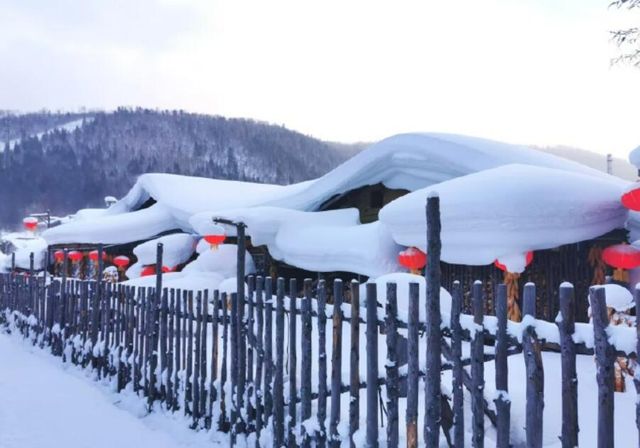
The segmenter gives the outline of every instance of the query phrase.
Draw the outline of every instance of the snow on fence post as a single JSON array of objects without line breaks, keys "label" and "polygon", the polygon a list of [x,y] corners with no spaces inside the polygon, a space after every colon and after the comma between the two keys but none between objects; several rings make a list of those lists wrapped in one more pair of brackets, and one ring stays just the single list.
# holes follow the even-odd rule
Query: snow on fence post
[{"label": "snow on fence post", "polygon": [[452,335],[451,340],[452,364],[452,383],[453,405],[453,420],[454,426],[453,443],[456,448],[464,448],[464,393],[463,389],[464,383],[464,374],[462,362],[462,329],[460,323],[460,315],[462,308],[462,287],[459,281],[453,282],[450,324]]},{"label": "snow on fence post", "polygon": [[311,418],[311,393],[312,371],[312,328],[311,307],[312,281],[309,277],[304,280],[304,295],[301,308],[301,336],[302,340],[301,363],[301,430],[302,441],[301,446],[304,448],[310,448],[312,435],[304,424]]},{"label": "snow on fence post", "polygon": [[541,346],[535,331],[536,301],[536,289],[534,283],[527,283],[524,288],[523,299],[523,311],[524,317],[523,322],[524,330],[522,344],[527,377],[526,390],[526,433],[527,447],[536,448],[542,447],[543,435],[544,384],[544,373],[541,354]]},{"label": "snow on fence post", "polygon": [[240,402],[238,390],[238,373],[239,369],[238,362],[238,306],[237,293],[231,293],[230,298],[231,302],[230,331],[230,371],[231,393],[231,410],[230,414],[231,436],[231,446],[235,445],[238,428],[238,421],[241,408],[239,404]]},{"label": "snow on fence post", "polygon": [[507,293],[505,284],[498,284],[495,304],[496,316],[498,321],[495,345],[495,376],[496,396],[495,401],[497,417],[497,437],[496,444],[497,448],[508,448],[510,445],[509,441],[510,423],[510,400],[508,394],[508,363],[507,316]]},{"label": "snow on fence post", "polygon": [[219,399],[220,407],[220,415],[218,425],[220,429],[228,429],[227,424],[228,423],[226,411],[226,395],[225,386],[228,375],[227,360],[228,356],[229,338],[228,298],[227,293],[221,293],[221,303],[223,328],[222,341],[222,354],[220,374],[220,395]]},{"label": "snow on fence post", "polygon": [[340,410],[341,388],[342,384],[341,379],[342,365],[341,367],[342,353],[342,324],[343,318],[341,309],[343,288],[342,280],[336,279],[333,284],[334,306],[333,310],[332,345],[331,380],[331,404],[330,415],[329,438],[331,448],[340,448],[340,437],[338,431],[338,426],[340,419]]},{"label": "snow on fence post", "polygon": [[[378,448],[378,331],[377,308],[377,292],[375,283],[367,283],[366,288],[366,346],[367,358],[366,391],[367,405],[366,428],[366,444],[368,448]],[[352,324],[354,317],[352,316]]]},{"label": "snow on fence post", "polygon": [[[636,425],[638,432],[638,442],[637,446],[640,446],[640,375],[636,374],[633,379],[637,395],[636,400]],[[636,283],[636,287],[634,289],[634,296],[636,316],[640,317],[640,289]],[[640,359],[640,325],[636,325],[636,355],[637,359]]]},{"label": "snow on fence post", "polygon": [[426,361],[424,438],[426,446],[437,446],[439,442],[441,419],[441,342],[442,338],[441,331],[440,290],[441,281],[440,276],[441,237],[440,202],[437,192],[430,192],[427,199],[426,210],[427,233],[426,235],[427,251],[429,259],[426,268],[426,336],[427,342]]},{"label": "snow on fence post", "polygon": [[418,444],[417,418],[418,414],[419,358],[419,284],[411,282],[409,286],[409,296],[407,342],[408,369],[407,378],[406,423],[406,432],[407,448],[416,448]]},{"label": "snow on fence post", "polygon": [[264,289],[264,277],[258,276],[256,280],[255,307],[256,305],[256,334],[254,339],[256,348],[256,369],[254,389],[255,411],[256,445],[259,446],[259,439],[263,426],[263,399],[262,376],[264,368],[264,354],[263,343],[264,321],[264,301],[263,297]]},{"label": "snow on fence post", "polygon": [[273,414],[273,375],[274,371],[273,352],[273,285],[271,277],[265,277],[265,287],[264,291],[265,295],[265,326],[263,347],[264,347],[264,364],[263,411],[263,420],[267,425]]},{"label": "snow on fence post", "polygon": [[209,430],[213,425],[213,406],[217,399],[216,381],[218,377],[217,371],[218,367],[219,341],[218,342],[219,335],[220,295],[218,290],[214,290],[213,295],[213,306],[211,319],[212,323],[212,338],[210,371],[209,386],[209,406],[207,412],[207,422],[206,426]]},{"label": "snow on fence post", "polygon": [[297,417],[296,413],[297,391],[296,383],[297,377],[297,305],[296,301],[297,291],[297,282],[295,278],[291,278],[289,282],[289,343],[288,370],[289,378],[288,425],[287,438],[288,446],[292,448],[296,446],[296,437],[295,430]]},{"label": "snow on fence post", "polygon": [[476,280],[472,287],[472,299],[474,322],[474,333],[471,348],[471,370],[472,426],[472,446],[475,448],[482,448],[484,445],[484,415],[485,411],[484,388],[484,334],[483,317],[484,307],[483,286],[481,281]]},{"label": "snow on fence post", "polygon": [[326,342],[326,287],[325,280],[322,279],[318,281],[317,291],[318,327],[318,388],[317,411],[317,418],[319,426],[319,431],[317,435],[316,444],[318,448],[325,448],[326,444],[326,427],[325,423],[327,415],[327,365]]},{"label": "snow on fence post", "polygon": [[598,448],[614,447],[614,372],[615,352],[614,348],[608,341],[607,328],[609,324],[604,287],[590,287],[590,302],[592,313],[594,336],[594,346],[597,368],[596,376],[598,387],[598,427],[597,444]]},{"label": "snow on fence post", "polygon": [[281,277],[277,278],[276,293],[276,356],[274,386],[273,390],[274,404],[274,417],[273,422],[274,446],[282,447],[285,441],[284,432],[284,335],[285,331],[284,324],[284,309],[285,287],[285,280]]},{"label": "snow on fence post", "polygon": [[555,320],[559,329],[561,352],[562,398],[562,421],[561,440],[563,447],[573,447],[578,446],[578,399],[576,363],[576,350],[573,335],[575,331],[575,311],[574,288],[570,283],[563,283],[559,290],[559,298],[560,312]]},{"label": "snow on fence post", "polygon": [[385,328],[387,347],[386,374],[387,416],[387,448],[397,448],[399,444],[399,422],[398,409],[399,387],[398,351],[397,292],[397,285],[394,283],[387,283],[386,294],[386,309]]},{"label": "snow on fence post", "polygon": [[360,385],[359,359],[360,347],[359,334],[360,336],[360,324],[359,320],[360,312],[359,284],[355,279],[350,283],[351,301],[350,341],[350,390],[349,413],[349,438],[351,448],[357,448],[353,439],[355,432],[359,429]]}]

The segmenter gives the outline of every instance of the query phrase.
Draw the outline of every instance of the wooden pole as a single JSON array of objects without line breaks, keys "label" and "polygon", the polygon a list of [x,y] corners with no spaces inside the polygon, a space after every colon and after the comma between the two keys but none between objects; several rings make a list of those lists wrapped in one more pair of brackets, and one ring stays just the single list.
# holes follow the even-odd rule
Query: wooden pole
[{"label": "wooden pole", "polygon": [[277,285],[276,310],[276,360],[274,386],[273,390],[274,404],[274,418],[273,422],[274,432],[274,446],[281,447],[284,445],[284,353],[284,312],[285,282],[283,278],[277,278]]},{"label": "wooden pole", "polygon": [[417,427],[418,409],[419,365],[419,285],[416,283],[410,283],[409,288],[409,311],[408,315],[407,346],[408,365],[407,382],[406,428],[406,432],[407,448],[416,448],[418,445],[418,431]]},{"label": "wooden pole", "polygon": [[296,302],[297,290],[297,283],[295,278],[291,278],[289,284],[289,355],[288,361],[289,373],[289,392],[288,415],[289,419],[288,424],[288,434],[287,439],[289,448],[295,448],[296,444],[296,437],[295,430],[297,417],[296,412],[297,390],[296,384],[297,376],[297,306]]},{"label": "wooden pole", "polygon": [[342,301],[343,287],[341,279],[335,279],[333,287],[334,299],[332,339],[331,385],[331,401],[329,430],[330,448],[340,448],[340,438],[338,432],[338,426],[340,419],[340,406],[341,388],[342,384],[341,377],[342,369],[341,365],[342,355]]},{"label": "wooden pole", "polygon": [[318,319],[317,318],[318,328],[318,386],[317,415],[319,427],[319,432],[316,442],[318,448],[324,448],[326,445],[326,427],[325,423],[327,415],[327,364],[326,341],[326,287],[325,280],[318,280],[317,295]]},{"label": "wooden pole", "polygon": [[496,315],[498,322],[495,346],[495,375],[496,397],[494,401],[496,406],[497,420],[497,429],[496,427],[497,439],[496,444],[497,448],[508,448],[510,445],[509,441],[510,421],[510,399],[508,395],[508,351],[507,328],[507,292],[505,284],[498,284],[496,294]]},{"label": "wooden pole", "polygon": [[273,283],[271,277],[266,277],[265,282],[265,321],[264,344],[265,373],[264,374],[264,422],[268,424],[273,414],[273,377],[274,373],[273,350]]},{"label": "wooden pole", "polygon": [[453,436],[455,448],[464,448],[464,388],[464,373],[462,361],[462,330],[460,322],[460,316],[462,309],[462,287],[459,281],[454,281],[452,293],[451,318],[450,324],[452,333],[451,342],[451,349],[453,358],[452,375],[453,412],[454,432]]},{"label": "wooden pole", "polygon": [[[640,376],[635,374],[634,379],[634,384],[636,391],[636,417],[635,419],[638,436],[637,441],[637,446],[640,447]],[[637,318],[640,317],[640,289],[637,284],[634,290],[635,309]],[[640,359],[640,325],[636,325],[636,356]]]},{"label": "wooden pole", "polygon": [[472,340],[471,353],[471,365],[472,387],[471,393],[472,403],[472,446],[475,448],[482,448],[484,445],[484,420],[485,402],[483,393],[484,391],[484,337],[483,314],[484,308],[483,285],[479,280],[473,283],[472,291],[474,320],[475,328],[475,333]]},{"label": "wooden pole", "polygon": [[356,448],[353,438],[355,433],[359,428],[360,412],[359,414],[360,402],[360,377],[359,364],[360,342],[359,343],[360,327],[359,318],[360,314],[359,283],[355,280],[351,282],[351,309],[350,336],[350,391],[349,414],[349,427],[350,447]]},{"label": "wooden pole", "polygon": [[398,348],[397,295],[397,284],[388,282],[386,292],[386,310],[385,327],[387,347],[386,377],[387,404],[387,448],[397,448],[399,445],[399,411],[398,407],[399,395],[399,365]]},{"label": "wooden pole", "polygon": [[376,283],[366,283],[366,345],[367,357],[366,392],[367,402],[366,431],[366,443],[368,448],[378,448],[378,389],[377,385],[378,379],[378,332],[377,309],[377,296]]},{"label": "wooden pole", "polygon": [[[304,295],[301,308],[302,316],[302,330],[301,334],[302,340],[301,363],[301,421],[304,422],[311,418],[311,393],[312,371],[312,339],[311,294],[312,280],[308,278],[304,280]],[[302,447],[306,448],[310,447],[313,434],[307,432],[305,426],[301,424]]]},{"label": "wooden pole", "polygon": [[609,322],[608,318],[605,291],[603,287],[590,287],[590,301],[593,319],[594,341],[594,346],[597,368],[596,376],[598,387],[598,417],[597,448],[614,447],[614,372],[615,352],[613,346],[609,343],[607,329]]},{"label": "wooden pole", "polygon": [[429,258],[426,269],[426,314],[427,324],[426,328],[427,350],[426,355],[425,408],[424,440],[427,446],[438,446],[440,433],[441,419],[441,333],[440,294],[441,276],[440,269],[441,239],[440,202],[437,193],[431,192],[427,200],[426,209],[427,233],[427,251]]},{"label": "wooden pole", "polygon": [[578,434],[579,430],[578,417],[578,381],[576,367],[576,350],[573,335],[575,331],[575,311],[574,288],[570,283],[562,283],[559,291],[560,313],[556,321],[559,329],[561,352],[562,390],[562,422],[561,441],[564,448],[578,446]]},{"label": "wooden pole", "polygon": [[543,434],[544,383],[544,374],[541,353],[541,346],[537,338],[534,325],[536,312],[536,291],[534,283],[527,283],[524,288],[523,303],[524,323],[525,327],[522,344],[527,374],[526,395],[526,435],[528,448],[542,448]]}]

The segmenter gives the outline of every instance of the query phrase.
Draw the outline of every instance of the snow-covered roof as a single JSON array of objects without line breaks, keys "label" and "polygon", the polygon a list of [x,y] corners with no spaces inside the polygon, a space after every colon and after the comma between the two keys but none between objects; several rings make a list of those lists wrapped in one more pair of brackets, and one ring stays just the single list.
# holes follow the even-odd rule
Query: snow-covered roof
[{"label": "snow-covered roof", "polygon": [[[487,264],[499,256],[506,257],[523,249],[541,249],[595,237],[623,224],[627,213],[619,205],[619,194],[629,183],[577,163],[525,147],[476,138],[445,134],[401,134],[379,142],[318,179],[286,186],[208,179],[165,174],[147,174],[140,176],[128,194],[107,210],[82,213],[69,223],[48,230],[43,234],[49,243],[121,243],[150,238],[162,232],[176,229],[204,235],[214,216],[241,219],[248,224],[247,231],[255,244],[266,244],[274,257],[305,269],[319,271],[342,270],[377,276],[395,269],[398,244],[424,246],[424,211],[424,189],[437,185],[443,197],[446,244],[467,246],[471,236],[456,230],[465,214],[476,213],[474,222],[485,232],[495,229],[491,239],[476,245],[477,252],[468,257],[451,256],[458,250],[444,249],[444,261]],[[382,221],[368,225],[360,225],[356,211],[316,212],[330,198],[357,188],[378,183],[415,192],[391,203],[383,210]],[[527,233],[527,244],[520,244],[522,229],[537,229]],[[151,198],[157,201],[148,208],[137,210]],[[465,201],[464,191],[470,191],[474,202]]]},{"label": "snow-covered roof", "polygon": [[629,159],[630,163],[640,169],[640,146],[630,152],[629,157]]}]

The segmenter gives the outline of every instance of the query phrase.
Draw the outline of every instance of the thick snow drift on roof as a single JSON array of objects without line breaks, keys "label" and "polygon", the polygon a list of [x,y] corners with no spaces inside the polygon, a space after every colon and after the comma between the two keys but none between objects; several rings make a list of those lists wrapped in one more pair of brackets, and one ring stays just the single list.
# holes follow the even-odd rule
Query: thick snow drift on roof
[{"label": "thick snow drift on roof", "polygon": [[426,226],[425,207],[427,195],[433,191],[439,192],[442,224],[442,260],[451,263],[474,265],[486,265],[502,257],[509,259],[511,255],[524,253],[530,250],[546,249],[597,237],[614,229],[623,227],[627,214],[620,202],[620,194],[625,185],[605,178],[545,168],[520,165],[509,165],[458,178],[411,193],[392,202],[381,210],[380,219],[389,229],[398,244],[426,249]]},{"label": "thick snow drift on roof", "polygon": [[50,244],[77,243],[89,243],[122,244],[151,238],[165,231],[176,229],[176,223],[172,216],[166,208],[160,204],[155,204],[150,207],[130,213],[103,215],[97,219],[91,219],[72,221],[62,225],[48,229],[43,233],[43,237]]},{"label": "thick snow drift on roof", "polygon": [[163,265],[172,268],[187,261],[195,251],[198,238],[192,235],[183,233],[177,233],[150,240],[141,244],[134,248],[133,253],[137,257],[138,263],[145,265],[156,264],[157,258],[157,244],[163,243]]},{"label": "thick snow drift on roof", "polygon": [[535,150],[531,148],[472,137],[449,134],[427,133],[412,133],[393,136],[373,145],[298,192],[270,202],[266,205],[272,205],[303,210],[313,210],[334,195],[367,185],[382,183],[388,187],[406,189],[411,191],[454,178],[508,164],[518,163],[558,169],[611,179],[616,182],[625,183],[621,179],[615,178],[581,164]]},{"label": "thick snow drift on roof", "polygon": [[[46,262],[47,242],[42,238],[34,235],[28,232],[15,232],[2,235],[2,241],[9,241],[14,248],[16,267],[23,269],[30,269],[30,254],[34,253],[34,269],[39,270],[44,268]],[[10,269],[11,256],[7,255],[5,262]]]},{"label": "thick snow drift on roof", "polygon": [[629,159],[630,163],[640,169],[640,146],[630,152],[629,157]]},{"label": "thick snow drift on roof", "polygon": [[399,270],[396,258],[400,247],[396,245],[387,229],[378,222],[363,225],[359,223],[359,215],[357,209],[346,209],[321,212],[305,212],[272,207],[255,207],[216,213],[207,212],[196,215],[191,219],[191,224],[197,231],[207,228],[213,215],[244,222],[247,226],[246,233],[250,236],[254,245],[267,245],[270,253],[274,258],[300,268],[319,272],[342,271],[352,272],[370,276],[376,276]]},{"label": "thick snow drift on roof", "polygon": [[[182,272],[163,273],[162,280],[163,287],[195,291],[204,290],[208,290],[209,298],[213,298],[213,292],[219,288],[224,279],[220,274],[209,272],[210,273],[192,272],[188,273]],[[156,275],[134,278],[123,282],[124,285],[155,288],[156,284]]]}]

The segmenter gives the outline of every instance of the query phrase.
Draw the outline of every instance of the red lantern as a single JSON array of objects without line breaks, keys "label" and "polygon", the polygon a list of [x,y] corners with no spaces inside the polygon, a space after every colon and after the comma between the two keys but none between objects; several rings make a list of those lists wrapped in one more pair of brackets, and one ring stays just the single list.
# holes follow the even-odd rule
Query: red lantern
[{"label": "red lantern", "polygon": [[404,267],[410,269],[412,273],[416,273],[426,265],[427,259],[427,255],[419,249],[414,247],[411,247],[407,249],[400,252],[398,256],[398,262]]},{"label": "red lantern", "polygon": [[617,245],[610,246],[603,250],[602,255],[603,261],[614,268],[623,269],[631,269],[640,266],[640,250],[631,245],[623,244],[615,244]]},{"label": "red lantern", "polygon": [[83,259],[83,255],[81,252],[77,251],[72,251],[68,253],[68,257],[71,261],[73,263],[78,262]]},{"label": "red lantern", "polygon": [[[98,250],[94,250],[90,252],[89,251],[89,256],[90,260],[94,261],[94,262],[98,260]],[[104,262],[105,261],[107,257],[106,253],[103,250],[102,254],[102,258]]]},{"label": "red lantern", "polygon": [[119,269],[123,269],[127,267],[129,265],[130,261],[128,257],[121,255],[113,258],[113,264],[119,268]]},{"label": "red lantern", "polygon": [[148,266],[144,266],[140,274],[141,277],[150,276],[150,275],[154,275],[156,274],[156,270],[155,265],[146,265]]},{"label": "red lantern", "polygon": [[162,266],[162,273],[174,272],[175,270],[175,268],[171,268],[166,266]]},{"label": "red lantern", "polygon": [[37,218],[31,217],[27,217],[23,219],[23,224],[25,228],[29,231],[35,231],[37,228],[38,222]]},{"label": "red lantern", "polygon": [[[527,266],[532,262],[534,255],[532,251],[530,251],[526,253],[525,266]],[[501,263],[497,260],[495,260],[494,265],[499,269],[503,271],[507,272],[507,269],[505,265]]]},{"label": "red lantern", "polygon": [[208,235],[205,235],[204,238],[206,242],[213,246],[217,246],[221,244],[225,241],[226,236],[223,234],[212,234]]},{"label": "red lantern", "polygon": [[56,263],[62,263],[64,260],[64,253],[62,250],[58,250],[54,252],[54,259]]},{"label": "red lantern", "polygon": [[622,204],[628,209],[635,211],[640,211],[640,188],[637,188],[624,193],[621,199]]}]

